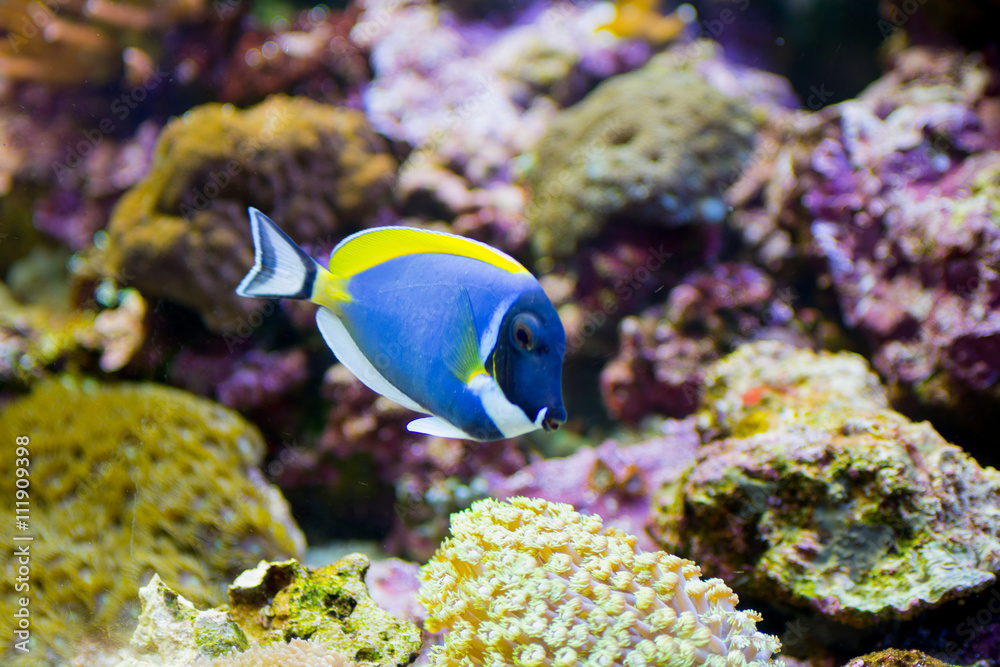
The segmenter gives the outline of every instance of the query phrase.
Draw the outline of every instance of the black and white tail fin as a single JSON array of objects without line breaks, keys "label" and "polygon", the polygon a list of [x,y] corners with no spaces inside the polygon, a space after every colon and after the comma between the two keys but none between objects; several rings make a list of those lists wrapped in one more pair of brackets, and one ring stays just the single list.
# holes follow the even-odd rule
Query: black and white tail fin
[{"label": "black and white tail fin", "polygon": [[317,263],[299,247],[271,220],[257,209],[250,207],[249,212],[255,249],[254,265],[235,290],[237,294],[244,297],[271,298],[310,299],[319,267]]}]

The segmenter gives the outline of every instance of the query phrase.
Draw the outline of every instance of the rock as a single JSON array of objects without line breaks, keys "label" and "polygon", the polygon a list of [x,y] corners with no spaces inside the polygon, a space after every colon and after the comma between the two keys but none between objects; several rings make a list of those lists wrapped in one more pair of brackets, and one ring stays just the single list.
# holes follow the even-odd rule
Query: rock
[{"label": "rock", "polygon": [[712,369],[700,415],[707,439],[689,472],[676,484],[666,486],[657,500],[658,520],[654,533],[659,545],[696,559],[749,595],[812,609],[835,620],[861,627],[892,619],[903,619],[990,586],[1000,571],[1000,472],[981,467],[959,448],[947,442],[927,423],[914,423],[887,407],[884,391],[859,356],[847,354],[812,353],[771,341],[746,345]]}]

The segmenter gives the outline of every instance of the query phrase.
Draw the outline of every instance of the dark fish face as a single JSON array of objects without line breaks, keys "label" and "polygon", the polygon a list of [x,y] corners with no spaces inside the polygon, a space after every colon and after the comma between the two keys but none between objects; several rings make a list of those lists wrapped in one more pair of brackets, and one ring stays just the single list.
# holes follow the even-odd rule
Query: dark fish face
[{"label": "dark fish face", "polygon": [[567,414],[562,402],[561,379],[563,356],[565,348],[565,332],[554,308],[540,287],[518,298],[505,315],[500,328],[496,346],[486,367],[491,370],[508,401],[522,409],[529,419],[548,431],[555,431],[566,420]]}]

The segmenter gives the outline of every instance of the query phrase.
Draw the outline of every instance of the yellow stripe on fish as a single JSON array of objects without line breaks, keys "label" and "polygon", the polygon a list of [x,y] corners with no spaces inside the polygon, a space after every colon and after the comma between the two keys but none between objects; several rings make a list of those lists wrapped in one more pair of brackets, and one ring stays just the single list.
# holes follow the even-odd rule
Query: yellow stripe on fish
[{"label": "yellow stripe on fish", "polygon": [[395,227],[382,227],[364,231],[350,236],[335,247],[330,257],[329,271],[335,275],[346,279],[384,262],[401,256],[424,253],[437,253],[468,257],[480,260],[510,273],[529,273],[525,267],[505,253],[477,241],[425,229]]}]

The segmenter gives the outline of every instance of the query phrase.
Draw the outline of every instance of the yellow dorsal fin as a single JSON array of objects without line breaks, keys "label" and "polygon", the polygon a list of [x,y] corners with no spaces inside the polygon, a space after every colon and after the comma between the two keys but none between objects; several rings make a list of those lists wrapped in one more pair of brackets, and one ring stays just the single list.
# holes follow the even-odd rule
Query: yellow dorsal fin
[{"label": "yellow dorsal fin", "polygon": [[361,232],[344,239],[332,252],[329,265],[330,272],[339,277],[346,279],[376,265],[400,256],[424,253],[438,253],[462,256],[478,259],[511,273],[527,273],[526,269],[509,255],[478,241],[446,233],[407,227],[381,227]]}]

